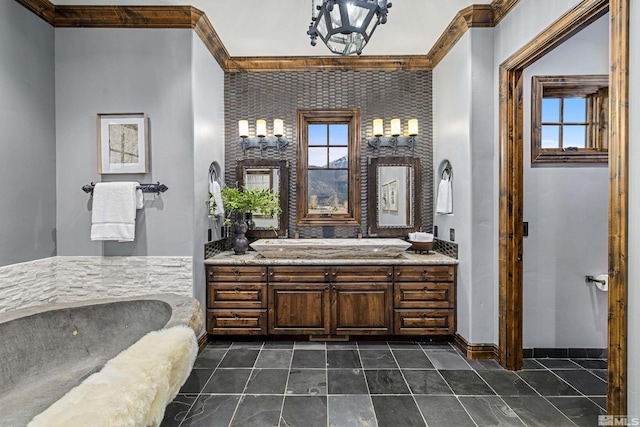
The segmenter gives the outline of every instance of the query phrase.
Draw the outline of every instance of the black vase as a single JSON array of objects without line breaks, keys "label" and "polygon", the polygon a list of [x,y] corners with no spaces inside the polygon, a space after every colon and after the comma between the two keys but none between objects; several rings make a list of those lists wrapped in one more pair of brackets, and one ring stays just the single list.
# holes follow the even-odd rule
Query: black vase
[{"label": "black vase", "polygon": [[248,228],[247,224],[242,214],[236,215],[236,220],[233,224],[233,230],[234,234],[233,239],[233,243],[232,247],[236,255],[245,254],[248,249],[249,245],[248,239],[246,238],[245,234]]}]

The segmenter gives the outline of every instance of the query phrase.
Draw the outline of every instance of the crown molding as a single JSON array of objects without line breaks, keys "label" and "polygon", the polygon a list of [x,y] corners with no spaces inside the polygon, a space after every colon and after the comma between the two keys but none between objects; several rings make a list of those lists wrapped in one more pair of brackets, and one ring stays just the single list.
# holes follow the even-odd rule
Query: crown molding
[{"label": "crown molding", "polygon": [[372,70],[431,70],[442,60],[469,28],[479,28],[494,27],[517,4],[518,0],[495,0],[489,5],[472,5],[460,11],[431,49],[427,55],[390,55],[350,57],[333,56],[329,57],[231,57],[205,13],[191,6],[84,6],[74,5],[56,6],[49,0],[15,0],[55,27],[68,28],[189,28],[195,31],[223,70],[227,72],[253,72],[351,70],[365,71]]},{"label": "crown molding", "polygon": [[15,0],[20,4],[48,23],[54,26],[55,14],[55,5],[48,0]]},{"label": "crown molding", "polygon": [[520,0],[493,0],[491,4],[493,25],[495,27],[512,9],[518,2]]},{"label": "crown molding", "polygon": [[266,72],[289,71],[297,72],[306,71],[321,71],[344,70],[370,71],[379,70],[385,71],[400,70],[431,70],[431,64],[426,55],[383,56],[353,56],[343,57],[339,56],[323,57],[306,57],[302,56],[292,57],[231,57],[227,63],[226,72]]}]

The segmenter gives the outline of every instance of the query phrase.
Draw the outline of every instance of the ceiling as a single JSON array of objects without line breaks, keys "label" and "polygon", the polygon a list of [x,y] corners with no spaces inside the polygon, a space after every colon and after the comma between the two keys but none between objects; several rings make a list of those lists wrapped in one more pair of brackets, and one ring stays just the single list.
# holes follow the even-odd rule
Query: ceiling
[{"label": "ceiling", "polygon": [[[319,40],[317,47],[310,46],[310,40],[306,33],[311,18],[311,0],[51,0],[56,5],[113,5],[178,6],[191,5],[205,12],[230,55],[234,57],[241,56],[322,56],[333,55]],[[473,4],[489,4],[492,0],[394,0],[388,15],[388,23],[377,28],[370,42],[363,50],[363,55],[426,55],[460,10]]]}]

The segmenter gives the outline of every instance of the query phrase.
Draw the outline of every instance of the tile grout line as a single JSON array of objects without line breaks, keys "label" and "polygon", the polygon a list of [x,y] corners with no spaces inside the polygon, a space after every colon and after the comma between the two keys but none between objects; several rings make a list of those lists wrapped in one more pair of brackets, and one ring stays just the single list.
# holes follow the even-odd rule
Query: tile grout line
[{"label": "tile grout line", "polygon": [[198,392],[196,397],[186,412],[184,417],[177,426],[181,427],[184,422],[191,411],[191,410],[202,394],[202,391],[206,386],[210,380],[216,370],[224,358],[227,354],[232,344],[230,344],[225,351],[224,355],[220,359],[214,368],[211,374],[207,380],[203,385]]},{"label": "tile grout line", "polygon": [[[255,368],[255,365],[261,352],[264,347],[264,341],[263,341],[258,352],[251,368],[251,371],[240,394],[240,397],[228,424],[230,427],[236,415],[239,407],[243,400],[246,395],[244,392],[250,380],[252,375]],[[250,350],[250,348],[246,348],[243,350]],[[233,342],[232,345],[233,347]]]},{"label": "tile grout line", "polygon": [[356,349],[362,370],[362,374],[364,378],[366,387],[367,387],[367,394],[369,398],[369,401],[371,409],[373,413],[373,416],[377,426],[379,425],[378,420],[377,414],[374,407],[370,389],[367,379],[365,370],[360,351],[360,346],[358,342],[356,342]]},{"label": "tile grout line", "polygon": [[[566,414],[559,409],[550,401],[544,396],[534,387],[521,376],[517,373],[522,371],[523,370],[516,372],[515,370],[514,372],[522,381],[534,390],[537,394],[541,398],[548,403],[559,412],[566,418],[574,425],[578,425],[572,421]],[[545,369],[539,370],[531,370],[534,371],[541,371],[548,370],[545,366],[538,362]],[[578,393],[580,393],[579,390]]]},{"label": "tile grout line", "polygon": [[282,405],[281,403],[280,413],[278,421],[278,425],[279,427],[281,423],[284,406],[287,394],[287,390],[291,373],[292,363],[295,352],[295,342],[293,342],[290,359],[289,361],[289,365],[287,373],[287,380],[285,383],[285,388],[283,392]]},{"label": "tile grout line", "polygon": [[[426,426],[429,426],[423,412],[418,404],[414,394],[404,374],[404,371],[398,362],[394,351],[390,346],[390,351],[395,362],[408,389],[411,397],[412,398],[417,409],[422,419]],[[422,352],[432,365],[433,365],[427,354],[423,350]]]},{"label": "tile grout line", "polygon": [[[451,391],[453,396],[457,401],[465,412],[469,417],[474,424],[478,427],[478,425],[467,409],[462,403],[459,398],[460,395],[456,394],[456,393],[448,382],[444,377],[440,371],[435,365],[424,348],[423,347],[423,351],[438,373],[438,374],[442,379],[447,386]],[[473,367],[463,359],[466,364],[473,370]]]}]

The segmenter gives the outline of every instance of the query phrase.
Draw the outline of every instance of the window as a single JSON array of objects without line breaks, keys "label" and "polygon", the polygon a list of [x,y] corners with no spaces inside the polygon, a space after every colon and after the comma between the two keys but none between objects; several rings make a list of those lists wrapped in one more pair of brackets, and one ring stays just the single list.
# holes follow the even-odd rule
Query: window
[{"label": "window", "polygon": [[608,111],[608,75],[592,75],[590,76],[534,76],[532,80],[532,128],[531,163],[560,162],[608,162],[607,135]]},{"label": "window", "polygon": [[297,206],[297,225],[360,225],[360,189],[359,150],[360,118],[358,109],[346,109],[344,110],[299,110],[297,124],[299,130],[297,178],[298,183]]}]

